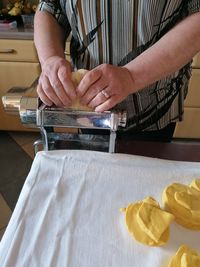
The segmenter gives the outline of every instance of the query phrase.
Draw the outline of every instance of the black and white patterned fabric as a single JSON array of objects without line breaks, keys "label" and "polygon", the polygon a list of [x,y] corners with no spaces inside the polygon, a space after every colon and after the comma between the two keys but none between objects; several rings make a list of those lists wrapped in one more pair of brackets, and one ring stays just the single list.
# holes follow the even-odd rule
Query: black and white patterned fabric
[{"label": "black and white patterned fabric", "polygon": [[[107,63],[122,66],[132,60],[155,43],[174,26],[186,17],[196,12],[200,12],[200,0],[147,0],[52,0],[41,0],[39,6],[39,10],[51,13],[66,30],[67,32],[71,31],[72,35],[70,50],[72,64],[75,69],[85,68],[86,69],[91,69],[103,63]],[[182,120],[184,100],[187,94],[188,86],[188,82],[191,75],[191,62],[177,72],[143,89],[137,93],[129,96],[115,108],[128,110],[128,124],[130,128],[137,130],[157,130],[163,128],[172,121]],[[152,68],[148,71],[155,71]]]}]

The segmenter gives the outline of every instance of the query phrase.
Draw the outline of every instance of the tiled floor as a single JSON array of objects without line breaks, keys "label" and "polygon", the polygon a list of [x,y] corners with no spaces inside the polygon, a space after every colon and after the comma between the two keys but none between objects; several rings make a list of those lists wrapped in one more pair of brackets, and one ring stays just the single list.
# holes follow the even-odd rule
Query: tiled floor
[{"label": "tiled floor", "polygon": [[[36,140],[40,137],[39,133],[23,132],[9,132],[9,136],[13,137],[12,138],[31,158],[32,159],[34,158],[34,154],[33,145],[34,141]],[[12,214],[12,211],[8,204],[5,200],[2,194],[0,192],[0,240],[1,240],[7,225]],[[18,180],[17,180],[13,182],[13,188],[15,185],[15,187],[19,186],[17,182],[19,182]],[[4,185],[6,186],[3,185],[4,188],[6,188],[7,184]],[[24,180],[20,182],[23,183],[25,181]],[[19,185],[22,186],[22,184]],[[1,161],[0,163],[1,165]]]}]

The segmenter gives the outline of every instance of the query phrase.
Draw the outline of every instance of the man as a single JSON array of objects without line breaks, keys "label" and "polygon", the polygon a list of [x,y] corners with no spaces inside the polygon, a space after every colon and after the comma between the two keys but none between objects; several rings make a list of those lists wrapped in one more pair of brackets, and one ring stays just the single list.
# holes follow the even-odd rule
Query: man
[{"label": "man", "polygon": [[[134,136],[164,140],[170,140],[173,134],[176,120],[182,120],[183,110],[183,101],[187,94],[188,82],[191,75],[191,59],[200,49],[200,0],[181,1],[163,0],[153,0],[149,1],[139,0],[95,0],[91,1],[77,0],[56,0],[42,0],[35,16],[35,42],[41,64],[42,70],[38,87],[38,93],[43,102],[48,105],[69,106],[72,100],[78,96],[81,97],[81,102],[99,112],[113,108],[128,110],[128,125],[127,130]],[[71,80],[71,72],[72,68],[76,70],[82,68],[90,70],[76,89]],[[65,60],[64,49],[65,40],[72,33],[70,52],[72,60],[71,64]]]}]

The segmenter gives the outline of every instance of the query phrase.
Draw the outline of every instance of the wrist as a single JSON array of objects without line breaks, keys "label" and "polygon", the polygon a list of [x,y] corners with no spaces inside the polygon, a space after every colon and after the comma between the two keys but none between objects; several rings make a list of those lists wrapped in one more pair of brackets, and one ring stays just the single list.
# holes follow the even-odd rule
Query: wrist
[{"label": "wrist", "polygon": [[121,67],[125,70],[126,70],[127,75],[128,79],[128,83],[131,91],[130,93],[135,93],[137,90],[136,81],[135,77],[129,69],[130,68],[128,68],[125,66]]},{"label": "wrist", "polygon": [[149,75],[145,74],[146,72],[145,67],[140,61],[139,64],[131,62],[124,66],[124,68],[126,68],[128,70],[131,77],[134,83],[133,92],[133,93],[138,91],[142,89],[151,83],[148,80]]},{"label": "wrist", "polygon": [[44,51],[41,53],[39,53],[39,58],[41,66],[46,62],[52,58],[61,58],[65,59],[65,57],[64,50],[60,49],[59,50],[57,49],[53,49],[49,48],[48,51],[49,52],[44,52]]},{"label": "wrist", "polygon": [[63,65],[63,64],[68,67],[71,71],[71,65],[69,61],[67,61],[65,57],[58,55],[51,55],[47,57],[42,59],[43,60],[40,60],[42,70],[44,68],[45,68],[46,65],[54,63],[53,64]]}]

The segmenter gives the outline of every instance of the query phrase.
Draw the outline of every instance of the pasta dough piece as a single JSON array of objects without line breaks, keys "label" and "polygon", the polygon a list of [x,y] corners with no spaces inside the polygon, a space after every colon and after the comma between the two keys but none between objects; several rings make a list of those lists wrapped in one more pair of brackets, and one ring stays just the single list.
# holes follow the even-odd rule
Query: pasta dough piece
[{"label": "pasta dough piece", "polygon": [[175,200],[181,205],[187,209],[194,211],[199,210],[200,206],[200,197],[197,196],[192,194],[187,194],[189,193],[182,191],[184,192],[175,192]]},{"label": "pasta dough piece", "polygon": [[184,253],[182,257],[181,258],[181,267],[199,267],[200,265],[200,256],[198,256],[190,254]]},{"label": "pasta dough piece", "polygon": [[199,203],[200,199],[200,194],[197,190],[186,185],[175,183],[170,185],[164,190],[162,198],[165,209],[170,212],[175,216],[175,221],[179,224],[187,228],[194,230],[200,230],[200,207]]},{"label": "pasta dough piece", "polygon": [[[80,82],[84,76],[88,71],[89,70],[81,69],[77,70],[79,71],[73,72],[72,73],[72,80],[75,86],[77,87]],[[82,105],[79,98],[76,98],[76,99],[72,101],[72,103],[70,107],[70,109],[84,111],[92,111],[92,108],[87,107],[86,105]]]},{"label": "pasta dough piece", "polygon": [[198,191],[200,191],[200,179],[195,179],[195,181],[194,179],[190,185],[190,187],[196,189]]},{"label": "pasta dough piece", "polygon": [[196,267],[200,266],[200,265],[193,265],[194,262],[198,263],[199,259],[198,253],[194,250],[185,245],[182,245],[178,250],[176,253],[170,261],[168,267]]},{"label": "pasta dough piece", "polygon": [[142,203],[142,204],[139,209],[137,215],[137,220],[140,226],[145,233],[156,242],[159,242],[160,239],[162,234],[166,231],[172,221],[173,221],[174,217],[173,215],[167,212],[161,210],[160,208],[152,206],[147,203]]},{"label": "pasta dough piece", "polygon": [[73,83],[77,86],[88,71],[89,70],[84,69],[80,69],[74,72],[72,72],[72,79]]},{"label": "pasta dough piece", "polygon": [[[153,246],[160,246],[164,244],[168,241],[169,237],[169,224],[173,218],[172,214],[170,220],[167,218],[165,223],[163,217],[166,216],[161,216],[163,221],[155,221],[160,219],[160,214],[163,212],[165,215],[165,211],[160,210],[159,204],[153,199],[153,198],[149,197],[141,201],[128,205],[127,209],[120,209],[125,212],[125,219],[126,225],[130,234],[139,242],[146,245]],[[148,218],[151,217],[151,220]],[[164,223],[164,227],[162,224]],[[160,231],[159,229],[160,226]]]}]

